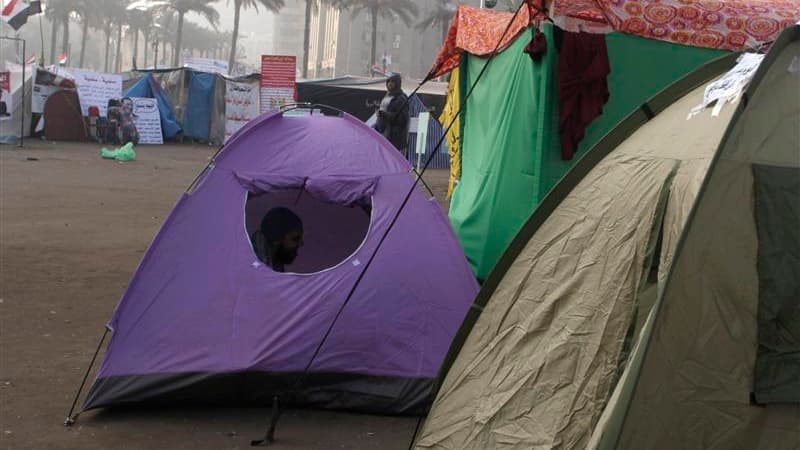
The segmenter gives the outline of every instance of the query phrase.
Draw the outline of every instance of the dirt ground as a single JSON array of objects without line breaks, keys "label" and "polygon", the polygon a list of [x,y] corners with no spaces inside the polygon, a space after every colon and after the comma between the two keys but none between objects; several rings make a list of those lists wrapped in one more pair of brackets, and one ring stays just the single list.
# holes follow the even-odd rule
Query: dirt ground
[{"label": "dirt ground", "polygon": [[[86,412],[71,429],[62,424],[108,319],[148,244],[180,195],[217,150],[206,146],[165,146],[139,147],[136,162],[122,163],[100,159],[98,145],[39,142],[28,143],[24,149],[0,145],[0,449],[179,449],[224,449],[249,448],[249,441],[262,437],[269,409],[187,409]],[[416,418],[375,416],[307,410],[290,410],[282,414],[275,449],[407,449],[417,422]],[[441,200],[446,184],[446,171],[430,171],[425,177]]]}]

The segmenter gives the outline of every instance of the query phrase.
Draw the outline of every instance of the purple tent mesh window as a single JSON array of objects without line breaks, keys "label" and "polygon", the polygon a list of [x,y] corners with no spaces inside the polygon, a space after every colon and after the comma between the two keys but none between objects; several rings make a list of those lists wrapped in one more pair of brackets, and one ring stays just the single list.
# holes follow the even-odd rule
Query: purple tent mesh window
[{"label": "purple tent mesh window", "polygon": [[[126,404],[185,404],[198,402],[229,405],[269,405],[273,395],[287,395],[294,404],[380,413],[420,413],[427,407],[429,390],[452,340],[476,294],[477,283],[444,214],[436,202],[416,189],[390,232],[386,234],[414,182],[409,164],[383,137],[353,117],[284,117],[278,113],[260,117],[235,134],[190,191],[182,196],[149,247],[108,325],[114,334],[83,409]],[[272,271],[259,262],[249,238],[266,210],[277,205],[291,207],[303,219],[307,242],[286,274]],[[351,297],[317,356],[311,359],[324,334],[351,292]],[[373,254],[374,261],[354,291],[353,287]],[[310,364],[302,386],[293,389],[294,382]],[[386,240],[376,254],[377,245],[385,234]]]},{"label": "purple tent mesh window", "polygon": [[283,189],[251,196],[246,205],[246,234],[242,237],[248,239],[259,229],[262,217],[272,209],[278,207],[288,208],[302,219],[304,245],[299,251],[297,259],[286,268],[286,272],[309,274],[332,268],[346,261],[356,252],[363,242],[369,229],[371,212],[370,199],[366,199],[363,205],[345,206],[318,200],[304,189]]}]

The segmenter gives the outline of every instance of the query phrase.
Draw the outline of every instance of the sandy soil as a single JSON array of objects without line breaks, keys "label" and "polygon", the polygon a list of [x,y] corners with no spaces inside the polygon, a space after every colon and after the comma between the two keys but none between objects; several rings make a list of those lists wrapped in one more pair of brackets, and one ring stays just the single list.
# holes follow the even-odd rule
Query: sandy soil
[{"label": "sandy soil", "polygon": [[[125,164],[100,159],[97,145],[32,142],[23,149],[0,145],[0,448],[9,449],[73,448],[78,449],[158,449],[165,448],[224,449],[249,448],[249,441],[263,435],[268,409],[208,409],[134,410],[84,413],[71,429],[61,425],[106,323],[146,248],[180,194],[206,164],[217,149],[204,146],[173,146],[139,147],[137,161]],[[413,418],[384,417],[308,410],[290,410],[283,413],[278,431],[277,449],[407,449],[417,421]],[[425,177],[441,199],[448,174],[433,170]]]}]

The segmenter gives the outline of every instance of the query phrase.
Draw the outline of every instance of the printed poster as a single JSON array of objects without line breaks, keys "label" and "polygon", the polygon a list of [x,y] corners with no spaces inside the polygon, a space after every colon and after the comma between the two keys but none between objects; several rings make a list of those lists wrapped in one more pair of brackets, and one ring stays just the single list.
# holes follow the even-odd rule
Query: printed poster
[{"label": "printed poster", "polygon": [[163,144],[163,137],[159,107],[156,99],[150,98],[142,98],[132,97],[133,106],[134,123],[140,136],[139,144]]},{"label": "printed poster", "polygon": [[0,72],[0,121],[9,120],[13,112],[13,97],[11,91],[11,75],[9,71]]},{"label": "printed poster", "polygon": [[103,117],[107,115],[107,104],[110,99],[119,99],[122,95],[122,76],[113,74],[105,74],[75,69],[72,69],[72,74],[77,88],[82,112],[84,116],[88,116],[88,110],[90,106],[95,106],[99,108],[100,114]]},{"label": "printed poster", "polygon": [[284,105],[296,102],[296,56],[262,55],[261,79],[260,92],[260,112],[262,113],[278,109]]},{"label": "printed poster", "polygon": [[258,83],[245,83],[226,81],[226,102],[225,143],[234,134],[246,124],[255,118],[259,115],[259,97],[260,93]]},{"label": "printed poster", "polygon": [[34,84],[31,102],[31,112],[34,113],[43,114],[46,102],[50,95],[62,89],[57,86],[48,85]]}]

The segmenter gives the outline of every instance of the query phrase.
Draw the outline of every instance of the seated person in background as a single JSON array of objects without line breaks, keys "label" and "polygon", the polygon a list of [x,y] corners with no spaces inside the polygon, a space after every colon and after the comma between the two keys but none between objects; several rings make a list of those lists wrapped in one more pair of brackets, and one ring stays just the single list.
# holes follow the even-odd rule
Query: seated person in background
[{"label": "seated person in background", "polygon": [[120,144],[119,139],[119,128],[121,116],[120,103],[117,99],[109,99],[107,106],[107,116],[106,129],[103,138],[104,142],[114,144]]},{"label": "seated person in background", "polygon": [[126,97],[121,100],[119,119],[119,126],[118,130],[119,134],[119,140],[120,144],[125,144],[129,142],[137,146],[139,142],[139,134],[134,121],[135,116],[133,113],[133,102],[130,97]]},{"label": "seated person in background", "polygon": [[296,259],[299,248],[303,246],[303,225],[301,219],[288,208],[276,207],[267,212],[262,219],[259,229],[250,237],[255,253],[262,262],[277,272],[285,272],[285,266],[290,264]]}]

